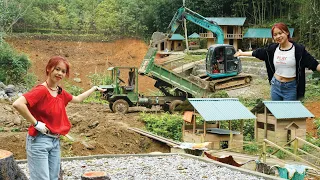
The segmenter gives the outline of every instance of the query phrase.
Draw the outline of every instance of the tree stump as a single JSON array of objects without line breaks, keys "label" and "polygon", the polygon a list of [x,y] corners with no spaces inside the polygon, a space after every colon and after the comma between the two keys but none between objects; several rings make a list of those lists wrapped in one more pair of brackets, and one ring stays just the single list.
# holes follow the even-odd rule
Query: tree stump
[{"label": "tree stump", "polygon": [[111,180],[111,178],[107,176],[108,175],[104,172],[98,171],[94,171],[90,172],[86,172],[81,176],[81,180]]},{"label": "tree stump", "polygon": [[27,180],[27,179],[26,175],[25,175],[17,164],[15,160],[14,161],[13,153],[12,153],[9,151],[4,150],[0,149],[0,179],[3,180]]}]

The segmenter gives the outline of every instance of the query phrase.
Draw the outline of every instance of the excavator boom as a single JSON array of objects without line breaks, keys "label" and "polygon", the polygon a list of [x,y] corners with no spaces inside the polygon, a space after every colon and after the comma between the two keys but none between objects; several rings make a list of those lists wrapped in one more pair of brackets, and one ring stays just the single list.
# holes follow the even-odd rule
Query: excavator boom
[{"label": "excavator boom", "polygon": [[223,44],[224,42],[224,34],[222,29],[214,22],[209,20],[197,13],[185,7],[180,7],[182,8],[179,8],[171,21],[168,28],[169,29],[168,34],[169,36],[173,34],[177,29],[183,21],[184,18],[200,26],[210,31],[215,34],[216,34],[217,38],[217,44]]}]

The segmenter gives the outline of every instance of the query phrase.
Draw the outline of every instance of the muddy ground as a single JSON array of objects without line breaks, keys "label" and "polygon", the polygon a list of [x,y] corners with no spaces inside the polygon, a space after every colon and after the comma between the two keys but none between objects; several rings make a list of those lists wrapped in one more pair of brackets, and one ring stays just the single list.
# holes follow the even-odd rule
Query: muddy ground
[{"label": "muddy ground", "polygon": [[[127,154],[148,153],[157,151],[162,152],[170,152],[170,149],[166,145],[136,133],[128,129],[128,127],[144,128],[144,123],[139,118],[139,112],[131,112],[126,115],[111,113],[107,106],[99,104],[69,104],[67,108],[67,112],[70,120],[73,126],[69,134],[76,140],[73,142],[66,138],[63,138],[62,143],[62,156],[66,157],[71,156],[83,156],[99,154]],[[26,159],[25,148],[25,138],[27,133],[28,123],[17,115],[18,114],[7,101],[0,104],[0,111],[1,117],[0,126],[1,130],[0,135],[0,149],[4,149],[13,152],[16,159]]]},{"label": "muddy ground", "polygon": [[[133,111],[125,115],[111,113],[107,105],[97,104],[68,104],[67,111],[69,118],[73,126],[69,134],[75,139],[75,143],[63,137],[62,144],[62,154],[64,157],[71,156],[77,156],[101,154],[124,154],[147,153],[156,151],[165,152],[169,152],[169,148],[164,144],[153,140],[129,130],[128,127],[134,127],[143,128],[144,124],[139,118],[139,111]],[[19,51],[27,54],[32,61],[32,66],[31,71],[37,75],[39,83],[43,82],[45,78],[44,68],[49,58],[54,55],[61,55],[66,56],[72,65],[70,79],[73,84],[86,89],[91,86],[90,80],[87,76],[93,73],[103,73],[110,66],[139,66],[147,50],[147,46],[144,42],[134,39],[124,39],[109,43],[85,42],[69,42],[63,41],[43,40],[16,38],[6,39],[9,43]],[[25,137],[27,133],[28,123],[20,117],[16,111],[11,107],[12,102],[2,101],[0,104],[0,149],[4,149],[13,152],[16,159],[25,159]],[[147,77],[140,77],[139,88],[140,92],[149,92],[154,89],[154,80]],[[313,102],[306,105],[309,110],[317,117],[320,117],[320,102]],[[308,132],[315,133],[315,131],[312,120],[307,120]],[[78,83],[71,80],[76,77],[81,78],[82,82]],[[258,92],[256,86],[249,88]]]}]

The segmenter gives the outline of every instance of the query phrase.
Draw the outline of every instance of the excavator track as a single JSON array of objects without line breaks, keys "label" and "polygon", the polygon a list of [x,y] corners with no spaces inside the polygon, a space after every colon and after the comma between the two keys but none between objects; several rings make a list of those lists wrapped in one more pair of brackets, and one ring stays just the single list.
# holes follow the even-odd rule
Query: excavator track
[{"label": "excavator track", "polygon": [[223,78],[221,79],[213,79],[207,76],[191,76],[189,79],[200,85],[205,89],[207,89],[213,92],[221,90],[228,90],[240,88],[244,87],[249,86],[252,80],[252,76],[248,74],[241,73],[236,76]]}]

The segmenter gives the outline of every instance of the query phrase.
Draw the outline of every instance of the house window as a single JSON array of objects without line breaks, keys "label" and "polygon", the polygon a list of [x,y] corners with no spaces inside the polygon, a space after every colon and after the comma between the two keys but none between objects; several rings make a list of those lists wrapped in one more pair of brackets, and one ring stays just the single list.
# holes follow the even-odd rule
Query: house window
[{"label": "house window", "polygon": [[180,41],[178,44],[179,48],[181,45]]},{"label": "house window", "polygon": [[257,128],[264,129],[264,123],[260,122],[257,122]]},{"label": "house window", "polygon": [[223,149],[227,149],[228,147],[228,141],[220,141],[220,148]]},{"label": "house window", "polygon": [[[275,125],[273,124],[267,124],[267,130],[271,131],[275,131]],[[262,122],[257,122],[257,128],[264,129],[264,123]]]},{"label": "house window", "polygon": [[227,29],[227,34],[233,34],[233,26],[228,26]]},{"label": "house window", "polygon": [[162,52],[165,48],[165,45],[163,41],[161,44],[161,50]]},{"label": "house window", "polygon": [[275,125],[273,124],[267,124],[267,130],[271,131],[275,131]]},{"label": "house window", "polygon": [[229,44],[232,45],[234,44],[234,40],[233,39],[229,39]]}]

